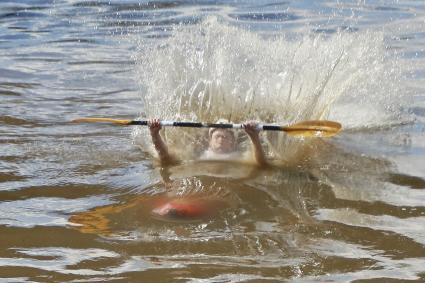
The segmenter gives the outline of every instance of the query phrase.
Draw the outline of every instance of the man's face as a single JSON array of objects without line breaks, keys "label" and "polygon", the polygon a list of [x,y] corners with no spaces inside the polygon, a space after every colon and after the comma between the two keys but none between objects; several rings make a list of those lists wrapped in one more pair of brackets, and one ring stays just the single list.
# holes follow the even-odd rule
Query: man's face
[{"label": "man's face", "polygon": [[209,146],[209,147],[213,152],[222,154],[225,153],[229,153],[234,151],[235,147],[235,139],[233,133],[228,130],[218,129],[213,132],[213,133],[210,139]]}]

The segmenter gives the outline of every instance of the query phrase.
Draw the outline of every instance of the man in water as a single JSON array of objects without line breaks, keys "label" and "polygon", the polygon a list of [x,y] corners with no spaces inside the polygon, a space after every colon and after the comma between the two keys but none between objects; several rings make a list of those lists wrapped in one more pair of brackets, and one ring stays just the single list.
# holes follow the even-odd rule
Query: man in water
[{"label": "man in water", "polygon": [[[236,138],[234,133],[231,129],[211,128],[209,131],[208,149],[201,155],[201,159],[214,160],[228,160],[240,158],[240,153],[236,151]],[[158,132],[161,130],[160,119],[150,119],[148,124],[153,143],[160,159],[161,163],[170,163],[174,161],[168,150],[167,146]],[[255,159],[258,164],[262,166],[267,164],[264,152],[259,137],[259,131],[257,128],[257,123],[251,121],[243,124],[243,128],[250,138],[253,146]]]},{"label": "man in water", "polygon": [[[179,188],[182,184],[187,184],[187,179],[175,180],[171,180],[166,169],[162,174],[164,185],[170,190],[165,194],[160,194],[152,196],[144,195],[139,195],[127,202],[100,207],[87,211],[81,212],[71,216],[70,222],[80,224],[74,227],[85,233],[108,234],[112,233],[112,226],[109,216],[140,207],[151,211],[150,214],[159,219],[168,220],[198,220],[207,217],[212,216],[220,210],[228,205],[225,198],[219,198],[215,195],[204,194],[185,195],[173,194],[173,189]],[[208,133],[209,134],[208,149],[202,154],[200,158],[206,160],[232,160],[240,158],[241,154],[237,150],[235,132],[229,129],[211,128]],[[161,137],[159,133],[161,129],[160,120],[156,119],[150,119],[148,123],[153,143],[160,159],[161,163],[165,164],[174,163],[175,159],[170,155],[167,146]],[[260,141],[257,123],[253,122],[248,122],[243,124],[243,128],[250,138],[253,145],[255,160],[260,165],[266,165],[266,159]],[[195,181],[200,179],[194,177]]]}]

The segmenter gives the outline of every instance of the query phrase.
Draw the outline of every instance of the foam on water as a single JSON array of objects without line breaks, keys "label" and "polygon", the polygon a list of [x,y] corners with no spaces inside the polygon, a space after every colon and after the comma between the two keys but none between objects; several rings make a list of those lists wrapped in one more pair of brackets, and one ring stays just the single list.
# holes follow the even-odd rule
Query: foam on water
[{"label": "foam on water", "polygon": [[[194,26],[177,27],[170,37],[153,46],[146,41],[141,41],[138,57],[138,75],[143,103],[142,117],[158,117],[171,120],[215,121],[220,118],[226,118],[235,123],[252,119],[268,123],[284,124],[313,119],[333,119],[342,123],[345,129],[374,126],[385,126],[399,120],[400,85],[402,69],[396,52],[386,47],[383,33],[370,31],[355,33],[341,31],[331,35],[261,35],[221,22],[213,16]],[[300,141],[271,133],[265,135],[272,156],[280,158],[284,155],[288,157],[289,147],[294,154]],[[200,130],[168,129],[166,137],[171,147],[188,149],[188,143],[196,148]],[[134,130],[135,141],[146,148],[146,130]]]}]

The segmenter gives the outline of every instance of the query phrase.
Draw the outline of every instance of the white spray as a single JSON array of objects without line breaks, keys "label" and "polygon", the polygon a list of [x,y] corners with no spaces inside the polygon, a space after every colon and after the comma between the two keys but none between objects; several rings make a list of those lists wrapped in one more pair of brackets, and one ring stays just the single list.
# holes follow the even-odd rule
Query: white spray
[{"label": "white spray", "polygon": [[[353,33],[339,32],[333,35],[306,35],[289,38],[283,36],[265,36],[220,22],[215,18],[209,18],[198,25],[177,27],[171,37],[167,38],[153,46],[142,42],[138,59],[138,70],[144,108],[143,117],[158,117],[163,119],[213,122],[223,117],[235,123],[253,119],[266,123],[287,124],[303,120],[332,118],[338,120],[347,128],[365,126],[371,121],[355,114],[366,109],[373,110],[374,123],[387,123],[397,116],[391,108],[399,91],[400,74],[396,59],[386,50],[382,33],[372,32]],[[284,160],[292,159],[305,141],[287,137],[283,134],[268,133],[263,136],[269,152],[273,157]],[[166,138],[171,148],[180,149],[180,155],[197,151],[203,137],[199,130],[167,129]],[[137,129],[134,133],[135,141],[145,148],[149,144],[146,131]]]}]

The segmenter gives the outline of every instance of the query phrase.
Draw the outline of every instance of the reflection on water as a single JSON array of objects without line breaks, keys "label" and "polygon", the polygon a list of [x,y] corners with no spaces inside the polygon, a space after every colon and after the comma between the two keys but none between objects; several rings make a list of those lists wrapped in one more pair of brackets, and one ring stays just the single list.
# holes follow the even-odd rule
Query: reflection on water
[{"label": "reflection on water", "polygon": [[[136,227],[144,226],[157,225],[157,220],[180,223],[200,223],[209,222],[217,228],[222,225],[226,226],[240,217],[255,222],[253,218],[258,211],[265,210],[260,214],[265,216],[269,213],[272,220],[272,215],[279,211],[283,214],[282,223],[273,223],[262,219],[257,228],[261,227],[274,230],[280,226],[295,222],[304,217],[304,221],[308,222],[308,213],[305,209],[304,204],[300,203],[299,195],[314,178],[300,172],[291,172],[284,169],[281,173],[279,169],[259,169],[249,165],[224,162],[196,162],[169,168],[161,170],[161,182],[146,187],[141,190],[137,190],[137,194],[127,194],[116,199],[114,204],[95,208],[87,212],[78,213],[71,216],[70,220],[77,229],[84,233],[103,234],[108,237],[114,234],[122,234],[121,229],[126,229],[129,222]],[[282,178],[291,184],[290,195],[282,198],[279,193],[273,191],[273,182],[280,187]],[[265,187],[259,190],[258,187],[262,182]],[[261,203],[257,203],[257,199],[261,199]],[[213,175],[216,171],[220,175]],[[170,212],[170,208],[176,210]],[[121,219],[127,219],[124,223]]]},{"label": "reflection on water", "polygon": [[[139,281],[165,282],[326,281],[424,281],[424,221],[425,217],[424,132],[424,4],[420,1],[344,1],[236,1],[60,1],[0,1],[0,277],[7,282],[52,282]],[[289,137],[282,133],[262,133],[262,140],[273,165],[263,170],[249,164],[225,162],[187,162],[167,168],[158,167],[149,154],[150,139],[145,129],[67,123],[72,119],[87,116],[123,118],[154,116],[170,119],[213,121],[223,117],[237,122],[252,119],[286,124],[308,119],[330,119],[343,123],[344,131],[331,139],[304,139]],[[205,138],[200,130],[170,128],[166,130],[169,146],[182,150],[182,160]],[[249,146],[241,132],[241,148]]]}]

